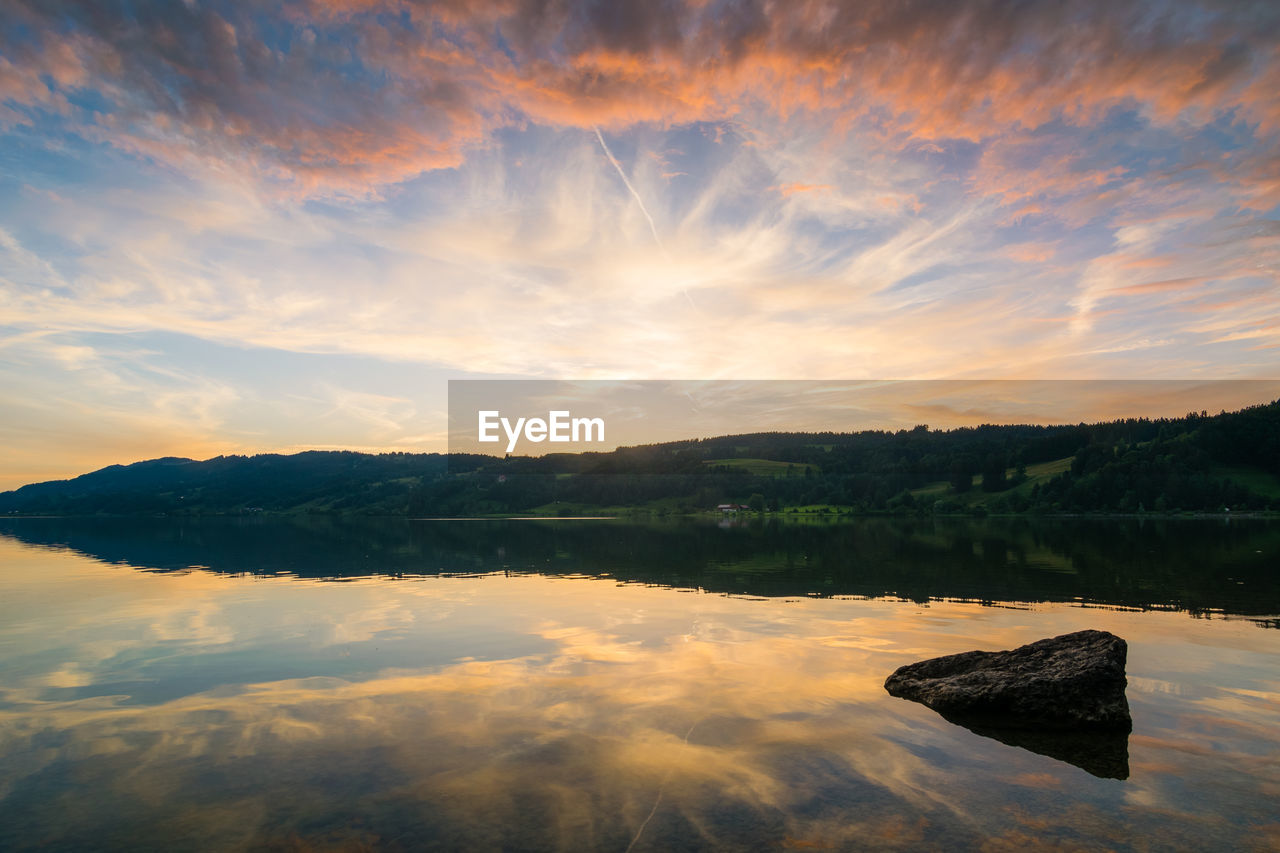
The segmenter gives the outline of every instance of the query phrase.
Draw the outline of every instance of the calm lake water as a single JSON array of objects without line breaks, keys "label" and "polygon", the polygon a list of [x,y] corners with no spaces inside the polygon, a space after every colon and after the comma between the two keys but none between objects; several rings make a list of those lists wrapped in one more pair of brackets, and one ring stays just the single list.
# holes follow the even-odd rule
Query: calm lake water
[{"label": "calm lake water", "polygon": [[[151,520],[0,520],[0,849],[331,850],[1062,849],[1280,849],[1280,525],[1258,521],[863,521],[833,525],[525,521],[283,520],[259,519]],[[900,664],[975,648],[1001,649],[1088,627],[1126,637],[1133,732],[1127,738],[1012,744],[951,724],[923,706],[887,696],[882,682]]]}]

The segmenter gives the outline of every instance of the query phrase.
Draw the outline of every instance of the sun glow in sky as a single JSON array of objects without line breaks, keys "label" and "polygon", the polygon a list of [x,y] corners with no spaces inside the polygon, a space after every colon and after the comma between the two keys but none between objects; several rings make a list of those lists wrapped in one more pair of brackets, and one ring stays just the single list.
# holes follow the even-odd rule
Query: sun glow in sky
[{"label": "sun glow in sky", "polygon": [[265,3],[3,0],[0,20],[0,485],[10,486],[146,457],[321,448],[443,450],[446,378],[1275,378],[1280,372],[1280,4],[1220,2],[653,2],[329,0]]}]

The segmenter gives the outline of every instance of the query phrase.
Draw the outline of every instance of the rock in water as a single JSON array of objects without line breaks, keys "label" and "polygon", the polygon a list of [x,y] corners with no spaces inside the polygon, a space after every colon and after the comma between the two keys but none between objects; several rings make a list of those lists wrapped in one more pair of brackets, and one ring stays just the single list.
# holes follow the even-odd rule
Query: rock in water
[{"label": "rock in water", "polygon": [[891,695],[920,702],[954,721],[1010,728],[1131,731],[1132,724],[1125,693],[1127,644],[1123,639],[1104,631],[1086,630],[1038,641],[1007,652],[972,651],[923,661],[901,667],[887,679],[884,686]]}]

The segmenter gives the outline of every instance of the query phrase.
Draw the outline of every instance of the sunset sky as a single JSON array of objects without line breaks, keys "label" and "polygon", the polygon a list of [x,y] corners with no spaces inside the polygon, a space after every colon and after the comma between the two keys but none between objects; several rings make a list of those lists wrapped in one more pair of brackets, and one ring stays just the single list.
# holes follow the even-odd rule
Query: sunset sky
[{"label": "sunset sky", "polygon": [[1280,4],[1272,2],[661,2],[311,0],[277,3],[0,0],[0,489],[150,457],[329,448],[424,451],[445,449],[445,380],[494,376],[573,379],[1280,378]]}]

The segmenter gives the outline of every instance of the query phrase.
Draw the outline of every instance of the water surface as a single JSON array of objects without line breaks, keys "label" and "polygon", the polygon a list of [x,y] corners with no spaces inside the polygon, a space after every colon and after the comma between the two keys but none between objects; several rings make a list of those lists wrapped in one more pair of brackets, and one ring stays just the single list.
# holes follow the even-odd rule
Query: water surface
[{"label": "water surface", "polygon": [[[583,850],[983,848],[1274,849],[1280,846],[1280,631],[1280,527],[1262,522],[858,522],[838,525],[579,522],[445,522],[235,519],[187,520],[19,519],[0,522],[0,849],[352,849]],[[1115,773],[1115,743],[1102,766],[1075,752],[1024,748],[949,723],[922,706],[885,695],[883,679],[904,662],[974,648],[1004,648],[1090,626],[1127,638],[1133,733],[1121,742],[1124,774]]]}]

